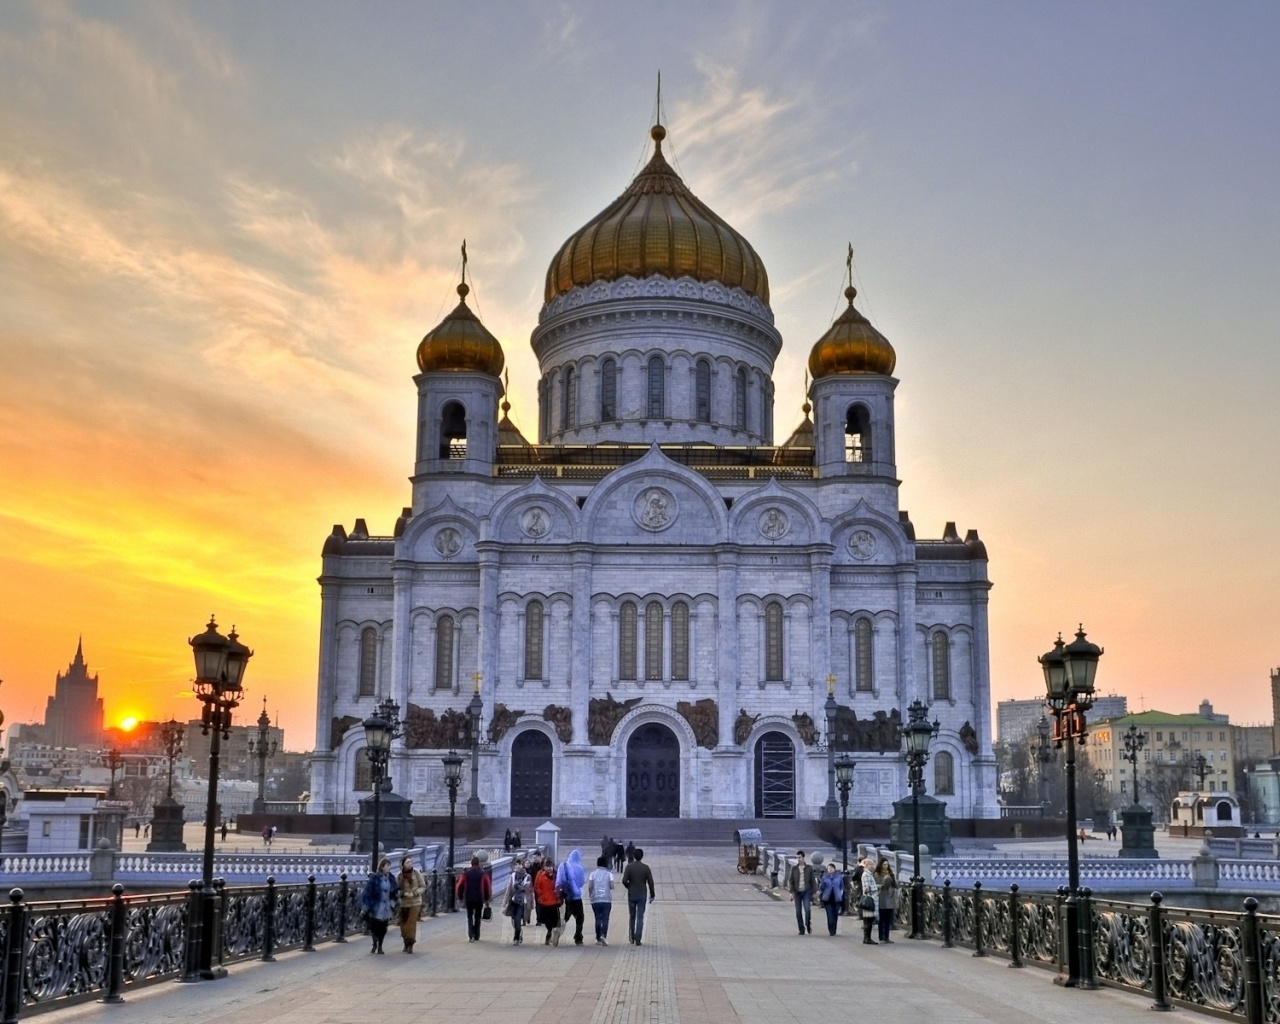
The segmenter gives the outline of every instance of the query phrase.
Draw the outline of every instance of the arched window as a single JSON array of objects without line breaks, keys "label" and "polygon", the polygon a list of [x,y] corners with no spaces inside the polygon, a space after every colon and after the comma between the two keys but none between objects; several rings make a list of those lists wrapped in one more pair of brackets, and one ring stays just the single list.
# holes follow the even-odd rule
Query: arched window
[{"label": "arched window", "polygon": [[784,679],[783,664],[783,611],[781,603],[774,601],[765,606],[764,626],[765,642],[765,679],[769,681],[780,681]]},{"label": "arched window", "polygon": [[646,610],[645,680],[659,680],[663,679],[664,629],[664,613],[661,604],[655,601],[648,604]]},{"label": "arched window", "polygon": [[372,792],[372,764],[367,754],[367,748],[362,747],[354,750],[352,789],[357,792]]},{"label": "arched window", "polygon": [[666,414],[665,391],[665,366],[660,356],[654,356],[649,359],[647,366],[648,381],[647,394],[647,418],[652,420],[657,419],[664,419]]},{"label": "arched window", "polygon": [[623,680],[633,680],[637,678],[637,624],[638,612],[635,603],[629,601],[623,603],[619,610],[619,678]]},{"label": "arched window", "polygon": [[454,619],[448,615],[439,617],[436,627],[436,647],[434,689],[439,690],[453,689],[453,674],[455,627]]},{"label": "arched window", "polygon": [[371,627],[362,630],[360,641],[358,681],[358,696],[373,696],[375,692],[377,645],[376,631]]},{"label": "arched window", "polygon": [[672,660],[671,679],[684,681],[690,679],[689,664],[689,606],[683,602],[677,602],[672,605],[671,612],[672,637],[671,641],[672,651]]},{"label": "arched window", "polygon": [[531,601],[525,609],[525,666],[524,677],[529,680],[541,680],[543,676],[543,645],[544,607],[540,601]]},{"label": "arched window", "polygon": [[845,435],[845,462],[850,463],[860,463],[869,462],[871,458],[871,445],[870,416],[866,407],[858,403],[849,407],[846,414]]},{"label": "arched window", "polygon": [[600,421],[608,421],[617,419],[617,365],[613,359],[607,359],[602,363],[601,374],[601,388]]},{"label": "arched window", "polygon": [[951,699],[950,684],[949,641],[945,632],[939,630],[932,635],[932,656],[933,700],[947,700]]},{"label": "arched window", "polygon": [[953,755],[947,751],[938,751],[934,756],[934,791],[936,795],[954,795],[954,762]]},{"label": "arched window", "polygon": [[870,692],[874,690],[874,645],[872,622],[866,618],[860,618],[855,621],[854,628],[855,662],[855,690],[861,692]]},{"label": "arched window", "polygon": [[576,398],[576,375],[573,367],[568,367],[563,371],[562,386],[562,394],[561,427],[563,431],[576,426],[577,405]]},{"label": "arched window", "polygon": [[710,363],[705,359],[699,359],[696,364],[695,373],[695,418],[698,422],[709,423],[711,419],[711,370]]},{"label": "arched window", "polygon": [[459,401],[448,401],[443,407],[441,417],[440,444],[440,459],[465,459],[467,455],[467,433],[465,408]]},{"label": "arched window", "polygon": [[735,426],[739,429],[746,429],[747,419],[747,372],[745,368],[740,368],[737,372],[735,379]]}]

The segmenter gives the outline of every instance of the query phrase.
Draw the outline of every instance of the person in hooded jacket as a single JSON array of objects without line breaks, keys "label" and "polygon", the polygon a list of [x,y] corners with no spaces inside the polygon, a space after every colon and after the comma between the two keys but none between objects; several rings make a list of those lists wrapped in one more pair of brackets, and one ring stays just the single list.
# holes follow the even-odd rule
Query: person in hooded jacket
[{"label": "person in hooded jacket", "polygon": [[532,880],[526,869],[522,860],[517,860],[504,898],[503,913],[511,918],[514,930],[513,945],[522,945],[522,930],[525,922],[527,905],[532,898]]},{"label": "person in hooded jacket", "polygon": [[583,945],[584,908],[583,903],[583,889],[586,879],[586,873],[581,861],[581,852],[575,848],[558,868],[556,878],[556,889],[564,901],[565,907],[565,927],[570,919],[574,919],[575,927],[574,941],[576,945]]}]

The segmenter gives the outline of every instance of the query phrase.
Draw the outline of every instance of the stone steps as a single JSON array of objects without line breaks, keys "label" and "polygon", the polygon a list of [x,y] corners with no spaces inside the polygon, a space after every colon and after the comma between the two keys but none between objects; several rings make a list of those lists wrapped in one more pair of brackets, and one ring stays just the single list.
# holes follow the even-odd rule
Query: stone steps
[{"label": "stone steps", "polygon": [[[765,843],[771,845],[815,845],[821,827],[829,828],[831,823],[800,819],[714,819],[612,818],[591,817],[587,818],[553,818],[553,823],[560,827],[559,846],[563,848],[597,849],[603,836],[608,835],[623,843],[630,841],[642,847],[668,845],[695,846],[734,846],[734,831],[749,828],[760,829]],[[536,830],[546,819],[512,818],[492,820],[489,831],[476,845],[501,846],[506,828],[520,831],[525,845],[533,843]]]}]

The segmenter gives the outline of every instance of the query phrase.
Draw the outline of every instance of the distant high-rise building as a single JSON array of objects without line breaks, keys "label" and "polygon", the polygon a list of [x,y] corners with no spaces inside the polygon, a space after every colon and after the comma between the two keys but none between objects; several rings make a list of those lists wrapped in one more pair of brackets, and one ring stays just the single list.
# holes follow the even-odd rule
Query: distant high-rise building
[{"label": "distant high-rise building", "polygon": [[82,642],[78,642],[77,649],[67,673],[56,675],[55,694],[49,698],[44,720],[49,743],[56,747],[97,746],[101,744],[103,728],[103,701],[98,696],[98,676],[89,676],[82,649]]}]

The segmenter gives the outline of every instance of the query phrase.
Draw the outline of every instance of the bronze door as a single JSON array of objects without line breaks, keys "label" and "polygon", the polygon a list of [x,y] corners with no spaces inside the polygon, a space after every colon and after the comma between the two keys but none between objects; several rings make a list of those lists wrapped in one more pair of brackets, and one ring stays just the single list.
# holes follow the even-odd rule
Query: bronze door
[{"label": "bronze door", "polygon": [[627,743],[627,782],[626,817],[649,818],[678,818],[680,814],[680,751],[678,739],[668,727],[656,723],[641,725],[632,735]]},{"label": "bronze door", "polygon": [[550,738],[536,729],[529,729],[517,735],[512,746],[510,810],[511,817],[546,817],[552,815],[553,771],[553,753]]}]

